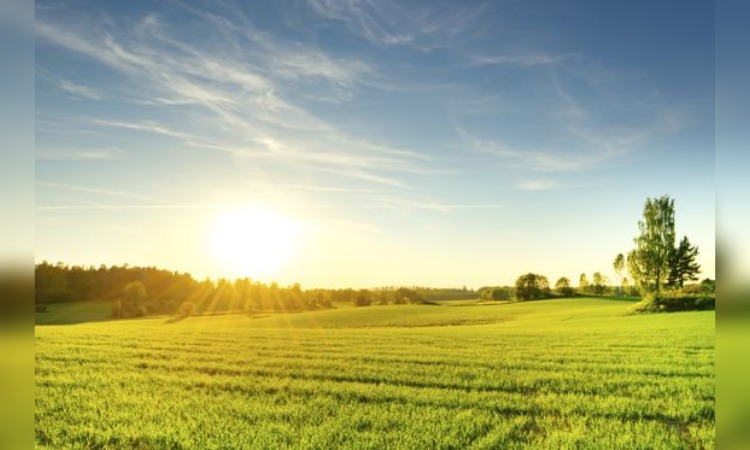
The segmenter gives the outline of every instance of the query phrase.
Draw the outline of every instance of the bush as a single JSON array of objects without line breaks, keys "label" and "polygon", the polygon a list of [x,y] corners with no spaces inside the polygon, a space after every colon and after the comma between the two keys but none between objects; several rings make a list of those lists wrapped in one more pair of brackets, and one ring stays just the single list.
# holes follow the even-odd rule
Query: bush
[{"label": "bush", "polygon": [[359,295],[355,300],[354,305],[357,306],[370,306],[371,304],[371,299],[368,297],[364,295]]},{"label": "bush", "polygon": [[575,295],[575,289],[571,287],[559,287],[561,288],[556,288],[555,291],[559,296],[566,297],[571,297]]},{"label": "bush", "polygon": [[634,312],[665,312],[688,311],[694,311],[715,310],[715,295],[703,294],[668,293],[657,296],[647,296],[642,301],[635,305]]},{"label": "bush", "polygon": [[491,294],[491,299],[496,300],[506,300],[510,299],[512,295],[512,290],[509,288],[501,287],[492,289]]},{"label": "bush", "polygon": [[186,301],[180,306],[179,311],[179,315],[182,317],[189,317],[193,315],[195,311],[195,303],[191,301]]}]

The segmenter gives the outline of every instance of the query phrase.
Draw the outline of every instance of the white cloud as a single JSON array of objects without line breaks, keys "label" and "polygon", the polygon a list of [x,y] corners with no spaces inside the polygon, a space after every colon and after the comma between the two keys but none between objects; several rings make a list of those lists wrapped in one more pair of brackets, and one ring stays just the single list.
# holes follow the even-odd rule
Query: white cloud
[{"label": "white cloud", "polygon": [[123,191],[104,189],[92,187],[80,186],[42,181],[36,181],[36,186],[49,189],[58,190],[68,190],[92,194],[113,197],[119,197],[137,200],[158,200],[154,197],[149,195],[140,194],[127,191]]},{"label": "white cloud", "polygon": [[[619,112],[617,103],[607,106],[608,111],[602,112],[602,105],[592,106],[576,97],[562,82],[556,69],[552,69],[550,84],[546,87],[549,91],[548,105],[538,106],[530,112],[536,114],[537,126],[547,128],[540,136],[554,136],[554,143],[517,145],[509,142],[499,132],[491,137],[480,137],[465,130],[460,126],[456,126],[457,133],[469,147],[479,152],[496,157],[508,166],[526,171],[552,173],[590,171],[625,162],[632,155],[642,150],[659,135],[676,131],[682,126],[682,119],[668,108],[648,108],[632,123],[624,125],[621,118],[613,122],[608,121],[606,115]],[[535,136],[530,135],[525,141],[533,143]],[[530,183],[529,188],[540,187]]]},{"label": "white cloud", "polygon": [[485,9],[484,5],[470,8],[466,7],[445,9],[436,4],[425,8],[415,7],[402,1],[338,0],[307,0],[308,7],[319,16],[344,23],[351,32],[373,44],[385,46],[409,46],[425,51],[454,45],[456,36],[472,31],[472,23]]},{"label": "white cloud", "polygon": [[35,159],[39,160],[47,160],[94,161],[104,161],[119,160],[124,158],[127,152],[115,147],[110,148],[82,149],[36,149]]},{"label": "white cloud", "polygon": [[527,53],[529,54],[507,55],[477,56],[471,58],[473,63],[477,65],[497,65],[506,66],[525,67],[544,66],[558,63],[568,58],[568,55],[542,53]]},{"label": "white cloud", "polygon": [[97,89],[79,84],[73,82],[68,80],[61,80],[59,87],[65,91],[71,94],[93,100],[99,100],[103,98],[101,92]]},{"label": "white cloud", "polygon": [[352,136],[288,99],[285,93],[300,88],[308,92],[321,91],[308,85],[316,80],[332,87],[334,96],[354,90],[363,79],[372,76],[373,70],[363,61],[333,57],[301,43],[282,42],[258,30],[240,13],[227,17],[203,11],[191,10],[220,36],[219,40],[190,42],[171,37],[167,25],[158,16],[148,15],[130,29],[122,29],[107,20],[88,28],[38,17],[36,28],[38,39],[96,60],[125,76],[132,85],[125,95],[131,104],[160,107],[161,119],[146,121],[100,117],[90,119],[88,123],[134,131],[153,133],[173,138],[189,146],[222,151],[240,158],[271,159],[280,163],[319,170],[331,169],[338,175],[369,182],[398,186],[404,185],[394,173],[428,174],[427,157],[408,149],[395,148]]},{"label": "white cloud", "polygon": [[516,184],[514,187],[519,190],[544,191],[547,190],[555,190],[560,188],[560,185],[556,182],[552,180],[529,180]]}]

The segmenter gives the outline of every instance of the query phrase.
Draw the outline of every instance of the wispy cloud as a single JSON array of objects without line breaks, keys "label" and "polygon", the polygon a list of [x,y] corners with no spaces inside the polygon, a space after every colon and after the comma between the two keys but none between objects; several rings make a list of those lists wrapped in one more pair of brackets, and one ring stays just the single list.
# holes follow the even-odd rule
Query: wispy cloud
[{"label": "wispy cloud", "polygon": [[105,161],[120,160],[124,158],[127,152],[116,147],[110,148],[82,149],[37,149],[35,156],[36,160],[62,161],[66,160],[75,161]]},{"label": "wispy cloud", "polygon": [[157,134],[184,140],[194,139],[194,136],[188,133],[172,129],[168,127],[159,124],[153,121],[137,122],[129,122],[114,120],[91,119],[91,122],[100,125],[109,127],[120,128]]},{"label": "wispy cloud", "polygon": [[514,147],[496,139],[481,139],[458,127],[457,132],[471,148],[482,153],[499,158],[505,161],[508,166],[531,171],[550,172],[559,172],[578,171],[591,168],[595,162],[583,155],[556,153],[552,151]]},{"label": "wispy cloud", "polygon": [[134,200],[159,200],[153,196],[124,191],[103,189],[99,188],[73,185],[50,182],[42,181],[36,181],[35,186],[55,190],[66,190],[92,194],[105,196],[126,198]]},{"label": "wispy cloud", "polygon": [[540,191],[555,190],[560,188],[560,185],[556,181],[550,180],[527,180],[519,183],[514,186],[515,189],[520,190]]},{"label": "wispy cloud", "polygon": [[340,193],[349,194],[353,193],[358,194],[368,194],[380,192],[374,189],[358,188],[335,187],[331,186],[308,185],[280,184],[275,186],[277,189],[285,189],[307,191],[315,192],[336,193]]},{"label": "wispy cloud", "polygon": [[37,205],[36,209],[42,211],[75,211],[98,210],[120,211],[139,210],[221,210],[231,207],[227,205],[205,204],[112,204],[106,204],[90,203],[88,204],[43,205]]},{"label": "wispy cloud", "polygon": [[471,24],[485,9],[484,5],[449,9],[433,4],[425,8],[415,7],[405,2],[395,1],[344,0],[306,0],[309,7],[319,16],[344,23],[351,32],[373,44],[385,46],[398,46],[405,45],[426,51],[453,45],[455,37],[471,30]]},{"label": "wispy cloud", "polygon": [[[389,204],[291,204],[280,204],[285,209],[315,210],[428,210],[445,213],[464,210],[502,209],[506,206],[502,204],[476,204],[416,202],[394,202]],[[237,204],[108,204],[91,203],[87,204],[45,205],[37,205],[36,209],[46,211],[104,210],[224,210],[238,208]]]},{"label": "wispy cloud", "polygon": [[[668,108],[644,108],[642,117],[627,125],[622,120],[608,121],[605,116],[617,113],[618,103],[608,106],[604,113],[601,106],[591,106],[576,96],[562,81],[554,67],[550,72],[549,94],[544,110],[537,105],[536,116],[540,126],[549,129],[541,135],[554,135],[554,144],[540,142],[535,145],[535,136],[527,136],[523,145],[512,143],[500,133],[487,137],[468,132],[463,126],[456,124],[456,132],[468,146],[478,152],[496,157],[510,167],[533,172],[574,172],[595,170],[615,164],[626,162],[627,158],[643,149],[658,136],[680,130],[683,121]],[[532,183],[527,186],[519,185],[520,189],[540,189],[543,185]]]},{"label": "wispy cloud", "polygon": [[480,65],[492,65],[520,67],[524,68],[528,67],[552,65],[570,58],[570,55],[562,54],[540,53],[527,53],[529,54],[505,55],[475,56],[470,58],[473,64]]},{"label": "wispy cloud", "polygon": [[71,94],[93,100],[99,100],[103,97],[101,92],[97,89],[87,86],[75,83],[69,80],[60,80],[59,87],[63,90]]},{"label": "wispy cloud", "polygon": [[[172,37],[168,27],[158,15],[147,15],[130,28],[120,26],[115,20],[101,21],[92,27],[80,27],[73,23],[38,17],[36,31],[40,40],[90,58],[120,73],[131,83],[127,100],[131,104],[143,106],[173,107],[176,119],[167,124],[170,109],[163,109],[160,120],[134,120],[115,117],[99,117],[88,120],[91,124],[166,136],[188,146],[221,151],[242,159],[269,159],[278,163],[317,170],[332,170],[339,176],[395,186],[404,185],[397,173],[429,174],[429,158],[412,150],[393,147],[352,136],[313,113],[306,106],[288,100],[311,97],[286,95],[301,90],[314,96],[350,95],[365,78],[373,76],[373,70],[367,63],[354,59],[330,56],[317,49],[298,42],[280,41],[256,28],[243,13],[232,10],[230,16],[182,5],[203,20],[202,26],[209,27],[217,40],[190,42]],[[93,94],[78,85],[68,85],[69,89]],[[309,83],[320,83],[311,88]]]},{"label": "wispy cloud", "polygon": [[630,130],[622,133],[618,136],[606,136],[592,130],[580,128],[574,128],[567,131],[575,140],[575,149],[545,149],[523,148],[510,145],[498,139],[480,139],[460,129],[458,131],[470,148],[482,153],[496,157],[505,162],[507,166],[529,171],[542,172],[574,172],[595,170],[614,163],[628,156],[640,148],[645,141],[657,132],[653,130],[634,131]]}]

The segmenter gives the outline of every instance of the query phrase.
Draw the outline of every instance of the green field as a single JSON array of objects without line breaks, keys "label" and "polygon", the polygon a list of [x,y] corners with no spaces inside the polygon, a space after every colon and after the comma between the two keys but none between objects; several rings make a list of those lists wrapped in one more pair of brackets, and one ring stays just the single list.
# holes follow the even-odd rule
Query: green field
[{"label": "green field", "polygon": [[66,324],[110,320],[112,316],[112,306],[110,302],[90,301],[85,302],[61,303],[56,303],[45,305],[47,309],[45,312],[35,314],[35,322],[37,325]]},{"label": "green field", "polygon": [[631,303],[592,298],[489,305],[469,304],[378,306],[277,315],[194,317],[178,321],[161,318],[36,327],[36,442],[38,448],[269,448],[420,448],[714,448],[715,312],[627,315]]}]

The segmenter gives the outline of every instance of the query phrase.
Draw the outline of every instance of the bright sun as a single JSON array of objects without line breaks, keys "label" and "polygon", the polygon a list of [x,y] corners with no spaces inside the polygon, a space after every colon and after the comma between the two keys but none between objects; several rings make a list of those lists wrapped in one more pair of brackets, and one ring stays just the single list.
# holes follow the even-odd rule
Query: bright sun
[{"label": "bright sun", "polygon": [[219,217],[214,230],[214,249],[218,255],[233,275],[255,277],[273,274],[277,268],[291,257],[296,247],[299,230],[299,226],[295,221],[267,209],[256,207],[249,207],[226,212]]}]

